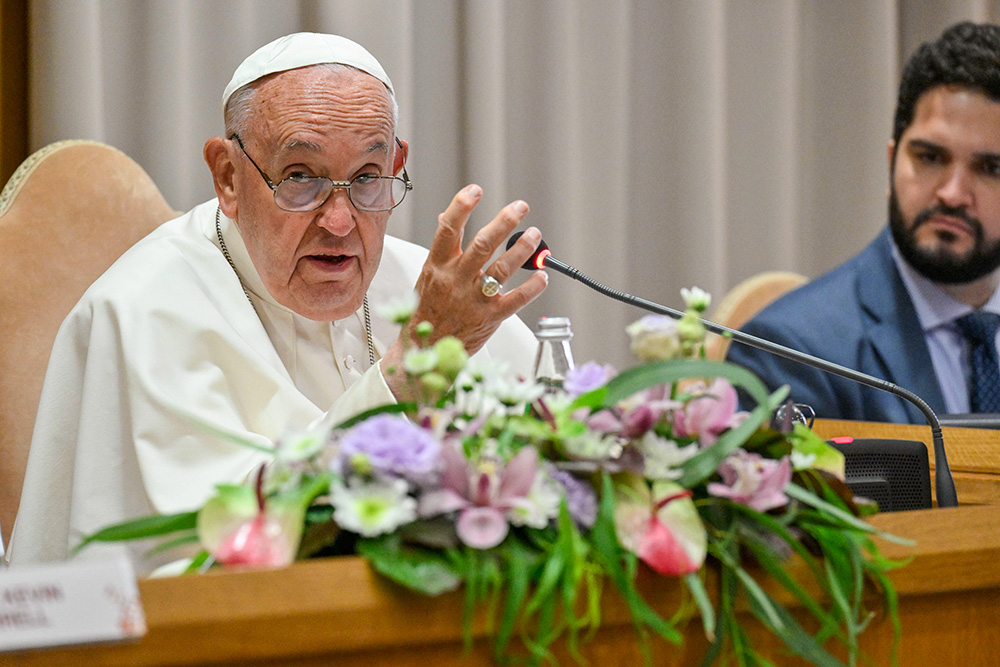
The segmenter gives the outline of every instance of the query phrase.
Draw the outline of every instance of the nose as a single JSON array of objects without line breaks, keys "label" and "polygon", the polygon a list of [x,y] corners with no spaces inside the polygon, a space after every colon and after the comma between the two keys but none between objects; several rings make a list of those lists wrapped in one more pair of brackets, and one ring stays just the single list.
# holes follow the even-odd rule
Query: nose
[{"label": "nose", "polygon": [[945,179],[939,186],[936,192],[937,196],[942,203],[951,207],[968,207],[972,205],[974,200],[971,174],[959,165],[956,165],[945,174]]},{"label": "nose", "polygon": [[339,187],[333,190],[327,200],[317,211],[318,215],[315,223],[322,228],[337,236],[346,236],[356,227],[355,210],[349,198],[348,189]]}]

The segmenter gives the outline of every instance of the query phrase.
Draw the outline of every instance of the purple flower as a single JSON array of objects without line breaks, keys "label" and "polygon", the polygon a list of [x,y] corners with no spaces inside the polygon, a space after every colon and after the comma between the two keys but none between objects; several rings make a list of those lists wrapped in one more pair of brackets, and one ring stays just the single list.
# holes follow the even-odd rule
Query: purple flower
[{"label": "purple flower", "polygon": [[549,471],[550,476],[564,487],[568,510],[574,521],[585,530],[591,528],[596,520],[597,512],[597,502],[596,495],[590,485],[580,480],[568,472],[551,467]]},{"label": "purple flower", "polygon": [[570,370],[563,381],[563,389],[573,397],[601,387],[618,373],[611,365],[602,365],[591,361]]},{"label": "purple flower", "polygon": [[382,414],[364,421],[345,435],[340,444],[339,460],[343,470],[352,470],[359,473],[405,478],[421,483],[427,483],[433,480],[441,462],[441,444],[427,431],[400,417]]},{"label": "purple flower", "polygon": [[706,490],[713,496],[729,498],[735,502],[746,505],[761,513],[784,505],[789,501],[784,491],[791,478],[792,471],[789,457],[784,457],[779,460],[767,459],[756,453],[749,453],[742,449],[737,449],[720,464],[718,471],[723,478],[723,483],[709,483]]}]

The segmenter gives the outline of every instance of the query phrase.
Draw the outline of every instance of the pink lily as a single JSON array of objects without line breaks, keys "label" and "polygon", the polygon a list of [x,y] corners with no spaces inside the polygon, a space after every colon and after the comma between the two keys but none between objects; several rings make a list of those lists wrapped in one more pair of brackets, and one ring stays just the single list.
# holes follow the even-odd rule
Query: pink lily
[{"label": "pink lily", "polygon": [[674,435],[678,437],[697,437],[702,444],[707,446],[713,444],[721,433],[739,423],[737,392],[729,382],[722,378],[715,378],[709,387],[701,386],[695,393],[695,397],[688,401],[684,407],[673,412]]},{"label": "pink lily", "polygon": [[736,502],[746,505],[759,512],[764,512],[787,504],[788,498],[784,491],[791,479],[792,469],[789,456],[779,460],[767,459],[758,454],[739,449],[727,457],[719,466],[718,470],[723,479],[722,483],[715,482],[707,485],[707,490],[712,496],[729,498]]},{"label": "pink lily", "polygon": [[473,465],[457,448],[445,445],[442,449],[443,468],[440,478],[441,487],[424,493],[420,496],[419,513],[423,516],[433,516],[457,510],[456,532],[462,542],[474,548],[487,549],[499,545],[509,533],[509,523],[506,513],[529,494],[536,476],[538,457],[537,451],[531,447],[524,447],[505,465],[494,459],[485,457]]}]

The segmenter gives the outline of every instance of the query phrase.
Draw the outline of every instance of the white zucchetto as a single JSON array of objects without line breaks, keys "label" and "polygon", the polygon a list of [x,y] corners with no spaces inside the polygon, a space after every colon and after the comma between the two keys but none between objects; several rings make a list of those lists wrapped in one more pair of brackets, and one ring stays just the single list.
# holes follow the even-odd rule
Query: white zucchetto
[{"label": "white zucchetto", "polygon": [[346,38],[335,35],[305,32],[283,36],[261,47],[243,61],[234,73],[223,94],[222,102],[224,111],[229,98],[236,90],[267,75],[318,64],[332,63],[352,66],[373,76],[385,84],[389,91],[393,91],[391,81],[378,61],[362,46]]}]

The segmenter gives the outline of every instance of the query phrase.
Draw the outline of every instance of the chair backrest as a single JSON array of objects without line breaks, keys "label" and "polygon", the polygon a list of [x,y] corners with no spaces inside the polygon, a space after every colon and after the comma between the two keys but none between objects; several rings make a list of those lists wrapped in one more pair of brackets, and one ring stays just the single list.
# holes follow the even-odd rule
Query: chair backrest
[{"label": "chair backrest", "polygon": [[63,319],[87,289],[125,250],[162,223],[176,215],[145,171],[127,155],[105,144],[88,141],[64,141],[46,146],[29,157],[15,172],[0,194],[0,453],[0,525],[6,543],[16,515],[41,388],[54,337]]},{"label": "chair backrest", "polygon": [[[732,329],[738,329],[765,307],[786,293],[803,285],[809,281],[807,277],[793,272],[769,271],[752,276],[743,281],[730,290],[717,305],[709,319]],[[709,334],[706,344],[706,356],[711,359],[720,360],[724,358],[730,341],[720,336]]]}]

